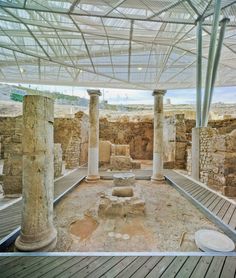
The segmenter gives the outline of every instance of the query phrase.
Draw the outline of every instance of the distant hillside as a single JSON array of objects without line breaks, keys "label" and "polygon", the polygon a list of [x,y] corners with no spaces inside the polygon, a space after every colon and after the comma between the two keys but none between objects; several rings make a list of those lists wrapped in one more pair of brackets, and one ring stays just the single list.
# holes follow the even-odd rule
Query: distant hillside
[{"label": "distant hillside", "polygon": [[23,86],[16,86],[4,84],[0,85],[0,100],[22,101],[22,97],[16,97],[18,94],[22,96],[25,93],[29,95],[41,95],[49,97],[54,99],[55,103],[59,104],[83,106],[87,107],[89,102],[87,99],[76,96],[67,95],[62,93],[57,92],[43,91],[25,87]]}]

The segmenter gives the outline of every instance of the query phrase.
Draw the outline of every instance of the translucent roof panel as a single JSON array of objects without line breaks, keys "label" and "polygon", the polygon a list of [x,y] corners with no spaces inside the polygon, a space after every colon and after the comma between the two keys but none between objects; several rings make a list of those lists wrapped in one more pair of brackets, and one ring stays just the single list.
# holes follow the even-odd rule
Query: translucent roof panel
[{"label": "translucent roof panel", "polygon": [[[94,87],[108,87],[150,89],[167,89],[195,87],[196,63],[196,20],[200,17],[204,18],[203,27],[203,75],[205,75],[208,55],[215,0],[89,0],[0,0],[0,81],[6,82],[54,84]],[[230,0],[222,0],[221,9],[221,18],[228,17],[231,22],[227,25],[218,72],[216,86],[236,86],[236,1]]]}]

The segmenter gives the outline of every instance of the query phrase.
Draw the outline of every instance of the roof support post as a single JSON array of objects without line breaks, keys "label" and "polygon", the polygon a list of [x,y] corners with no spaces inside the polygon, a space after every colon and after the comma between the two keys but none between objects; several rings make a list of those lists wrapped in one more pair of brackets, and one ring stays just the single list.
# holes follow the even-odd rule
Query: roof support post
[{"label": "roof support post", "polygon": [[207,71],[206,75],[205,90],[203,105],[202,120],[202,126],[206,127],[208,123],[208,105],[210,101],[210,96],[212,81],[213,70],[215,55],[216,51],[217,37],[217,33],[219,22],[221,6],[221,0],[215,0],[215,5],[213,22],[211,34],[209,50],[208,59]]},{"label": "roof support post", "polygon": [[226,25],[231,20],[227,18],[223,18],[220,23],[221,27],[219,37],[217,48],[215,56],[214,64],[213,69],[212,80],[210,93],[210,97],[207,109],[208,109],[208,113],[209,115],[210,107],[211,103],[213,94],[214,87],[217,75],[217,72],[220,58],[223,42],[225,33]]},{"label": "roof support post", "polygon": [[202,96],[202,19],[200,18],[197,23],[197,62],[196,81],[196,127],[200,127],[201,125],[201,116]]}]

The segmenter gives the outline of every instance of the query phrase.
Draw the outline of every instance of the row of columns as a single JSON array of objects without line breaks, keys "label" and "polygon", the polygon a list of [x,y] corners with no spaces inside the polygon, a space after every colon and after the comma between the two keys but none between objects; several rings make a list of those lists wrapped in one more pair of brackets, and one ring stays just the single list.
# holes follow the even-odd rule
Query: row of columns
[{"label": "row of columns", "polygon": [[[23,205],[21,231],[19,236],[16,240],[15,245],[16,250],[21,251],[49,251],[55,249],[57,238],[57,233],[53,223],[53,207],[54,185],[53,148],[53,133],[54,111],[53,100],[49,98],[40,96],[27,96],[24,98],[23,111],[23,135],[22,139],[23,157]],[[88,161],[88,169],[87,182],[95,182],[99,179],[99,97],[102,94],[97,90],[87,90],[90,97],[89,112],[89,138]],[[153,91],[154,101],[154,131],[153,154],[153,170],[152,181],[160,181],[164,180],[163,171],[163,97],[166,91],[160,90]]]}]

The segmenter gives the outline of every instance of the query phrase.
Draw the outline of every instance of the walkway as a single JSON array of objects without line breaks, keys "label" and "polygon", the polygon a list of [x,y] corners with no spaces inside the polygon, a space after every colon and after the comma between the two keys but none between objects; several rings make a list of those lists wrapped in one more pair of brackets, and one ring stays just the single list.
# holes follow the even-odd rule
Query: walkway
[{"label": "walkway", "polygon": [[167,181],[171,184],[201,211],[217,225],[236,242],[236,205],[229,201],[223,197],[213,192],[184,176],[172,170],[165,170],[165,176]]},{"label": "walkway", "polygon": [[[21,218],[22,204],[22,200],[21,200],[0,211],[0,250],[6,246],[8,241],[11,237],[15,237],[19,234],[20,228]],[[78,169],[55,181],[54,186],[55,184],[54,193],[54,205],[67,193],[75,187],[79,182],[83,180],[86,174],[86,169]]]}]

